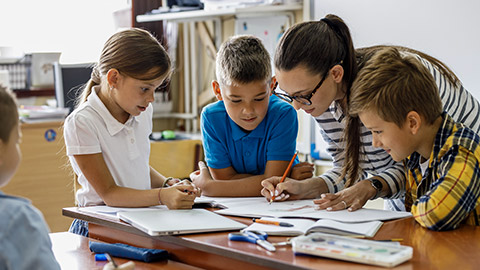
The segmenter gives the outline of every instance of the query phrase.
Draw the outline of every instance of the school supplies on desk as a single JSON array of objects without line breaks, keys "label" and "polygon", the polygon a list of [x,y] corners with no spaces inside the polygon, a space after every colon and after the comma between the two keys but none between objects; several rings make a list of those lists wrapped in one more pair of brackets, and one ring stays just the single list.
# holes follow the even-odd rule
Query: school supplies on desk
[{"label": "school supplies on desk", "polygon": [[155,210],[119,212],[117,214],[120,219],[130,224],[134,227],[152,236],[185,234],[196,233],[220,231],[237,230],[245,228],[246,225],[204,209],[190,209],[180,210],[159,209]]},{"label": "school supplies on desk", "polygon": [[292,227],[271,226],[259,223],[253,223],[244,230],[254,230],[265,231],[268,235],[296,236],[304,234],[309,234],[315,232],[320,232],[338,235],[358,236],[365,237],[373,237],[382,225],[384,223],[380,221],[357,222],[353,223],[348,223],[325,219],[320,219],[316,221],[309,219],[287,219],[262,217],[260,220],[274,222],[287,222],[293,225]]},{"label": "school supplies on desk", "polygon": [[275,220],[263,219],[254,218],[253,221],[254,223],[258,223],[268,225],[272,225],[284,227],[293,227],[294,225],[285,221],[285,222]]},{"label": "school supplies on desk", "polygon": [[269,235],[264,232],[258,231],[249,231],[245,230],[243,231],[234,233],[230,233],[228,237],[230,241],[243,241],[252,243],[260,245],[262,247],[267,250],[272,252],[276,250],[275,246],[269,242],[267,240],[268,236]]},{"label": "school supplies on desk", "polygon": [[412,258],[413,254],[413,250],[410,246],[394,245],[371,240],[357,239],[320,233],[313,233],[307,236],[299,236],[291,240],[292,248],[296,255],[304,254],[349,261],[358,263],[375,265],[387,267],[393,267],[402,263]]}]

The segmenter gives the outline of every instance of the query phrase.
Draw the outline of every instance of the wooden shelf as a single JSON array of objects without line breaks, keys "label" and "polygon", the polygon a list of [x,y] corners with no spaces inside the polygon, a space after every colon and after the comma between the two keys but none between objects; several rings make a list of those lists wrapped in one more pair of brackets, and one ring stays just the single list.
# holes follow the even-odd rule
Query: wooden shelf
[{"label": "wooden shelf", "polygon": [[51,88],[47,89],[40,89],[36,90],[22,89],[14,89],[13,91],[15,94],[17,98],[37,97],[40,96],[55,96],[55,89]]}]

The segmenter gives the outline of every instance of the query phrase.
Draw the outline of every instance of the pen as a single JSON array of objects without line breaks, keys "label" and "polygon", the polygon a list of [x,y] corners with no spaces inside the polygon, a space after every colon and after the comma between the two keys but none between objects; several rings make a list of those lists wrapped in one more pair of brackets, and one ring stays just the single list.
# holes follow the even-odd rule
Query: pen
[{"label": "pen", "polygon": [[[281,179],[279,183],[282,183],[285,179],[287,175],[290,170],[294,160],[295,160],[296,157],[298,153],[297,151],[293,156],[290,162]],[[275,195],[273,195],[270,200],[270,204],[272,203],[275,198]]]},{"label": "pen", "polygon": [[111,256],[107,253],[105,253],[106,256],[109,262],[111,262],[114,267],[114,269],[118,268],[118,266]]},{"label": "pen", "polygon": [[295,226],[291,224],[286,222],[282,222],[266,220],[258,219],[254,218],[252,222],[265,224],[269,225],[273,225],[285,227],[291,227]]},{"label": "pen", "polygon": [[392,239],[381,240],[377,240],[375,241],[384,242],[400,242],[404,240],[401,238],[394,238]]}]

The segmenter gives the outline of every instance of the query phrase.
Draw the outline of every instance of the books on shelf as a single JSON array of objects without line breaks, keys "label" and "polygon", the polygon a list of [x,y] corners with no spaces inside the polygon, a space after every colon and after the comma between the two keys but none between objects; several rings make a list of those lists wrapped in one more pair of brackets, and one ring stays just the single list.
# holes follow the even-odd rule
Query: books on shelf
[{"label": "books on shelf", "polygon": [[24,122],[35,122],[53,120],[64,120],[69,112],[69,108],[62,108],[46,106],[19,106],[19,113],[20,119]]},{"label": "books on shelf", "polygon": [[294,226],[289,227],[264,224],[255,222],[244,230],[252,230],[265,231],[268,235],[291,236],[295,236],[317,232],[339,235],[348,236],[373,237],[383,224],[381,221],[356,222],[348,223],[325,219],[316,220],[295,218],[292,219],[288,218],[276,218],[262,217],[261,220],[284,222]]}]

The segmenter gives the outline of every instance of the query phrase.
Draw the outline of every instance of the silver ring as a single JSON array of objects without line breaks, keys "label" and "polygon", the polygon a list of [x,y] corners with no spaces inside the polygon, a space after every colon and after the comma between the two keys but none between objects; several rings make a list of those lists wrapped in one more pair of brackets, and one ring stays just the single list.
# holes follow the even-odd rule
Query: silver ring
[{"label": "silver ring", "polygon": [[343,208],[346,209],[347,209],[347,203],[346,202],[342,200],[341,202],[343,203],[345,207]]}]

